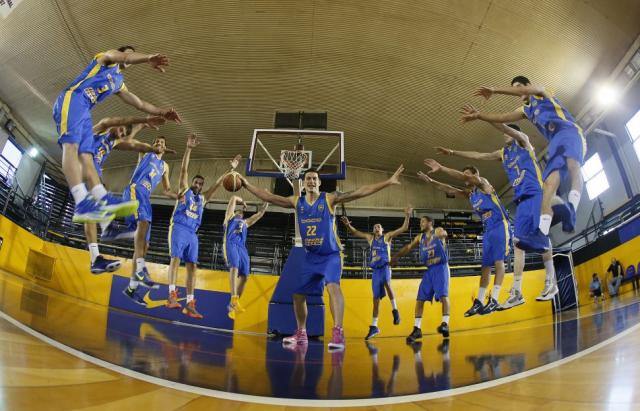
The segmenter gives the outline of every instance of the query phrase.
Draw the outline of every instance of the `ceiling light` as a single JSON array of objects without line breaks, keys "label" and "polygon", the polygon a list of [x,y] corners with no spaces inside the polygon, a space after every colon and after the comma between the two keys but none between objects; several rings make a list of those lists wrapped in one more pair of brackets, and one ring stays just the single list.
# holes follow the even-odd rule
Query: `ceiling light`
[{"label": "ceiling light", "polygon": [[38,147],[33,147],[29,149],[28,154],[31,158],[36,158],[39,152],[37,148]]},{"label": "ceiling light", "polygon": [[615,102],[618,98],[619,94],[619,90],[613,86],[606,84],[599,87],[596,97],[600,105],[604,107],[608,106]]}]

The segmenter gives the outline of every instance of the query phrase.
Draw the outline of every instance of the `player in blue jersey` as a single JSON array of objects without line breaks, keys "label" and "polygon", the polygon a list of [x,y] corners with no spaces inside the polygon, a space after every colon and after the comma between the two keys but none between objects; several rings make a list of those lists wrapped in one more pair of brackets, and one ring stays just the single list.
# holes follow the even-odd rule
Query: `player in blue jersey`
[{"label": "player in blue jersey", "polygon": [[132,46],[124,46],[116,50],[110,50],[96,55],[82,73],[58,96],[53,109],[53,115],[59,136],[58,142],[62,148],[62,169],[74,199],[76,207],[74,212],[73,221],[79,223],[108,221],[117,216],[132,215],[136,208],[130,203],[109,195],[101,184],[92,188],[90,196],[83,181],[83,174],[95,172],[92,143],[93,139],[91,110],[97,104],[113,94],[117,95],[126,103],[149,114],[161,116],[168,120],[180,122],[180,116],[172,109],[162,109],[142,100],[126,88],[121,71],[133,64],[149,63],[154,69],[164,72],[164,68],[168,65],[168,59],[165,55],[136,53]]},{"label": "player in blue jersey", "polygon": [[343,328],[344,298],[339,284],[342,270],[342,250],[335,223],[335,206],[369,196],[389,186],[400,184],[399,177],[405,167],[401,166],[389,179],[378,183],[362,186],[356,190],[344,193],[328,193],[320,191],[321,180],[318,172],[310,170],[305,173],[304,178],[305,196],[284,197],[273,194],[264,189],[256,187],[243,178],[244,188],[262,200],[281,207],[295,209],[296,219],[306,252],[304,265],[301,269],[301,287],[293,294],[294,309],[297,325],[297,331],[293,336],[283,339],[283,345],[308,345],[306,330],[307,310],[306,295],[322,295],[326,283],[330,298],[330,307],[334,323],[331,340],[328,345],[331,351],[343,350],[345,342]]},{"label": "player in blue jersey", "polygon": [[[224,227],[223,250],[226,263],[229,270],[230,292],[230,302],[227,307],[228,315],[231,319],[236,319],[236,313],[241,313],[245,311],[239,300],[244,290],[250,271],[250,258],[246,245],[246,241],[248,229],[260,220],[264,216],[269,204],[265,202],[259,210],[249,218],[243,218],[247,207],[241,197],[237,196],[232,196],[228,203],[225,216]],[[241,209],[237,209],[238,204],[242,205]]]},{"label": "player in blue jersey", "polygon": [[414,342],[422,337],[421,325],[425,300],[430,302],[434,299],[442,303],[442,321],[436,331],[448,339],[449,333],[450,303],[448,294],[450,274],[446,249],[446,231],[439,227],[433,231],[433,220],[428,215],[420,218],[420,227],[421,233],[416,236],[411,243],[404,246],[392,259],[392,265],[396,265],[399,258],[405,255],[411,250],[419,246],[420,262],[426,265],[427,269],[424,273],[419,287],[416,299],[414,325],[412,332],[407,338],[408,343]]},{"label": "player in blue jersey", "polygon": [[[555,214],[557,220],[562,221],[562,229],[566,232],[573,232],[575,228],[576,213],[581,197],[583,182],[581,171],[587,146],[583,131],[571,114],[553,95],[542,86],[533,84],[524,76],[517,76],[511,82],[511,86],[502,88],[482,87],[476,90],[473,94],[488,99],[495,93],[520,97],[523,103],[521,107],[513,112],[501,113],[487,113],[477,112],[463,113],[462,121],[470,121],[478,119],[499,123],[528,119],[549,142],[548,149],[549,160],[542,175],[544,183],[542,209],[539,227],[543,235],[548,235]],[[565,202],[556,195],[561,181],[568,177],[571,184],[571,189],[568,195],[568,202]]]},{"label": "player in blue jersey", "polygon": [[[522,277],[524,269],[526,252],[541,252],[546,274],[544,287],[537,301],[545,301],[553,298],[558,291],[555,276],[555,270],[553,264],[550,240],[540,232],[539,228],[540,213],[543,193],[541,173],[535,155],[535,151],[527,135],[521,132],[519,127],[515,124],[489,123],[502,133],[505,143],[503,148],[490,152],[460,151],[442,147],[436,147],[437,151],[442,154],[477,160],[500,161],[514,190],[514,201],[517,207],[514,225],[514,282],[508,298],[499,308],[506,309],[525,303],[522,293]],[[468,104],[462,111],[469,113],[476,109]]]},{"label": "player in blue jersey", "polygon": [[[151,145],[137,141],[134,136],[145,127],[157,128],[167,120],[160,116],[148,116],[146,117],[110,117],[102,119],[93,126],[93,134],[92,149],[94,168],[87,168],[86,178],[88,187],[100,187],[106,193],[101,181],[103,165],[112,150],[122,150],[140,152],[148,152],[152,151]],[[120,261],[107,259],[100,255],[97,239],[97,228],[95,223],[85,223],[85,233],[90,253],[91,265],[90,269],[93,274],[116,271],[120,266]],[[126,233],[119,232],[115,225],[111,225],[109,221],[100,223],[102,230],[101,240],[105,241],[126,237]]]},{"label": "player in blue jersey", "polygon": [[402,226],[395,230],[385,234],[382,225],[378,223],[373,226],[373,233],[364,233],[354,228],[347,217],[343,216],[341,220],[350,232],[355,236],[364,239],[369,243],[370,251],[369,267],[372,268],[373,312],[372,322],[365,340],[375,337],[380,331],[378,327],[379,304],[381,299],[388,293],[392,309],[392,313],[394,325],[400,324],[400,317],[394,293],[391,287],[391,280],[392,272],[389,264],[391,257],[390,251],[391,247],[391,243],[394,238],[408,230],[412,208],[405,208],[405,218]]},{"label": "player in blue jersey", "polygon": [[131,279],[128,287],[123,290],[124,294],[137,304],[146,305],[144,298],[147,294],[141,295],[136,292],[139,285],[148,288],[157,288],[156,284],[152,281],[145,265],[145,256],[148,250],[152,217],[151,194],[159,183],[162,182],[164,196],[177,200],[177,194],[171,191],[171,187],[169,179],[169,167],[162,159],[166,149],[166,141],[164,137],[160,136],[153,141],[153,152],[145,154],[140,153],[138,165],[134,171],[129,185],[123,191],[123,200],[136,200],[140,203],[134,216],[128,216],[125,220],[130,230],[135,229],[133,262]]},{"label": "player in blue jersey", "polygon": [[[478,295],[470,309],[465,312],[466,317],[477,314],[486,315],[498,309],[498,300],[505,272],[504,260],[509,256],[511,249],[511,235],[508,217],[492,185],[484,178],[479,175],[478,169],[472,166],[465,167],[462,172],[441,165],[433,159],[426,159],[424,163],[430,168],[429,174],[439,171],[457,180],[464,182],[466,189],[461,189],[439,182],[419,171],[418,176],[424,181],[432,184],[438,189],[455,196],[468,199],[475,213],[481,218],[483,225],[483,238],[482,269]],[[495,275],[493,291],[484,306],[483,303],[490,281],[491,267],[495,267]]]}]

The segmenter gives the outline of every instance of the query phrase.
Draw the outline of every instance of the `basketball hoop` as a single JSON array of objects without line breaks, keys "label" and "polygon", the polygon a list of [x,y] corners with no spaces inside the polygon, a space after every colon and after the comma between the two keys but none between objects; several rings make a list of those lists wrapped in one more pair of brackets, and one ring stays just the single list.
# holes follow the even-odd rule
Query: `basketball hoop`
[{"label": "basketball hoop", "polygon": [[300,146],[296,146],[296,150],[282,150],[280,158],[280,169],[286,178],[292,181],[298,179],[300,176],[301,172],[305,170],[305,165],[310,164],[310,152],[300,149]]}]

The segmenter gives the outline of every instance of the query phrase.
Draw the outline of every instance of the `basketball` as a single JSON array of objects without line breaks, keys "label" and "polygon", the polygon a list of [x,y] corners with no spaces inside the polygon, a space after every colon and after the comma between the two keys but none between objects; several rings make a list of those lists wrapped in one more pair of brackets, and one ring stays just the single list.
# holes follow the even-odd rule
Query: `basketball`
[{"label": "basketball", "polygon": [[227,191],[232,192],[236,192],[242,188],[243,184],[241,179],[240,174],[234,171],[231,171],[224,177],[222,182],[223,186]]}]

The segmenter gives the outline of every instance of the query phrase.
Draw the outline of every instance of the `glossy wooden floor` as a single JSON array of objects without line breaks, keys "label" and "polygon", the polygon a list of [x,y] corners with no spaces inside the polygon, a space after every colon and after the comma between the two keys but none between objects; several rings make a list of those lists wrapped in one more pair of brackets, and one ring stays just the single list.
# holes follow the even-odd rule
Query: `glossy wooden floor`
[{"label": "glossy wooden floor", "polygon": [[[321,398],[363,398],[366,392],[371,396],[409,394],[422,387],[424,392],[464,387],[502,377],[517,378],[519,373],[541,365],[552,366],[554,361],[606,341],[622,332],[626,335],[586,355],[538,374],[477,391],[432,400],[373,406],[368,409],[385,409],[544,410],[629,410],[640,409],[640,400],[634,388],[640,380],[640,298],[626,294],[621,299],[584,307],[579,317],[571,313],[479,332],[453,334],[448,348],[429,336],[420,347],[407,347],[401,339],[383,339],[367,347],[362,341],[348,341],[346,357],[322,361],[315,380],[309,375],[318,364],[293,352],[293,372],[287,377],[316,384],[310,388]],[[278,364],[288,370],[286,357],[268,358],[269,347],[262,336],[238,336],[220,352],[211,352],[212,347],[183,342],[174,346],[166,327],[185,328],[181,325],[145,323],[135,329],[144,344],[141,348],[121,326],[113,327],[115,317],[123,313],[107,313],[104,323],[90,314],[95,307],[70,300],[12,278],[0,281],[0,307],[2,311],[38,330],[69,345],[79,345],[83,351],[112,359],[144,373],[203,385],[201,380],[219,380],[210,384],[234,392],[288,392],[293,382],[282,378],[282,374],[264,373]],[[0,408],[8,410],[137,410],[152,407],[163,410],[285,409],[294,407],[264,405],[212,398],[150,384],[86,362],[40,341],[4,320],[0,320]],[[244,362],[240,357],[250,345],[263,361]],[[121,317],[129,325],[136,317]],[[13,295],[20,288],[20,296]]]}]

